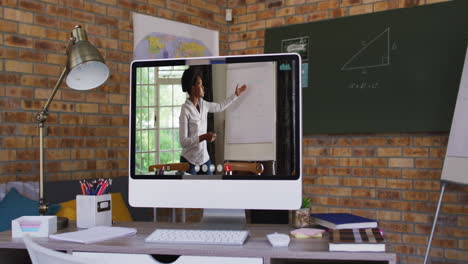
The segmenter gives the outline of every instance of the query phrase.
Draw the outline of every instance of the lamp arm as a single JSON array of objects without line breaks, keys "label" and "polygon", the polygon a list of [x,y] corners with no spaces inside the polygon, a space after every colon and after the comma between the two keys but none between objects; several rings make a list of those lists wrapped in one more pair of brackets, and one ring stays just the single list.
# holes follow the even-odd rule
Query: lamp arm
[{"label": "lamp arm", "polygon": [[67,67],[65,67],[62,72],[51,94],[46,103],[43,107],[40,112],[38,112],[36,116],[36,120],[40,123],[44,123],[47,119],[48,115],[48,109],[50,104],[53,100],[59,87],[68,71]]},{"label": "lamp arm", "polygon": [[[53,90],[46,103],[41,110],[41,111],[36,114],[36,120],[41,124],[42,124],[47,120],[48,114],[48,109],[50,104],[54,98],[56,93],[62,82],[64,78],[69,71],[68,65],[66,65],[61,74]],[[69,39],[66,50],[67,56],[71,47],[75,41],[75,37],[74,39],[73,37]]]}]

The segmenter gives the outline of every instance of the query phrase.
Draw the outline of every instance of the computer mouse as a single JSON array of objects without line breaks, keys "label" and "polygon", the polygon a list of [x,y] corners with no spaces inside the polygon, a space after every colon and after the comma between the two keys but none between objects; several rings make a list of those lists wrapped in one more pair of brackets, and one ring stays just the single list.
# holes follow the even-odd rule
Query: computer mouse
[{"label": "computer mouse", "polygon": [[267,238],[272,246],[275,247],[286,247],[288,246],[290,242],[290,239],[289,235],[275,232],[276,233],[269,234],[268,233]]}]

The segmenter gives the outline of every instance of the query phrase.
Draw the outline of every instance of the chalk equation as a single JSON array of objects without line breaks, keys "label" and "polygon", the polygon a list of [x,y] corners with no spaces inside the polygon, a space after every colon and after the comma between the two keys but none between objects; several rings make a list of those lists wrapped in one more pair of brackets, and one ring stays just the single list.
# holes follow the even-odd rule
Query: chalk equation
[{"label": "chalk equation", "polygon": [[347,88],[352,89],[376,89],[380,88],[380,82],[376,81],[378,82],[358,81],[360,82],[351,82],[347,87]]}]

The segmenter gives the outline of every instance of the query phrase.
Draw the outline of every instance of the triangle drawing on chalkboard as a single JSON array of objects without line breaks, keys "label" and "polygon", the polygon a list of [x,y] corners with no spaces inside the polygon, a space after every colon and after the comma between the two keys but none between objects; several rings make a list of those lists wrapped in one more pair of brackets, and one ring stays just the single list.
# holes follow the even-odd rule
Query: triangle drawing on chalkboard
[{"label": "triangle drawing on chalkboard", "polygon": [[356,53],[343,65],[341,69],[342,71],[371,68],[387,66],[390,65],[390,28],[387,28],[381,33],[370,41],[368,42],[362,42],[363,47]]}]

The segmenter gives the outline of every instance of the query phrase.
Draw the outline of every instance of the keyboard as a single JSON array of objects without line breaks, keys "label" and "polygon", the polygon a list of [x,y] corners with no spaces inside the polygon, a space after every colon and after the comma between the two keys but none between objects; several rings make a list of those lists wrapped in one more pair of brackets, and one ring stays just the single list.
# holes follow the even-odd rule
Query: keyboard
[{"label": "keyboard", "polygon": [[145,239],[145,242],[150,243],[157,243],[164,244],[168,243],[175,244],[199,244],[222,245],[243,245],[248,236],[248,231],[244,230],[199,230],[177,229],[157,229]]}]

